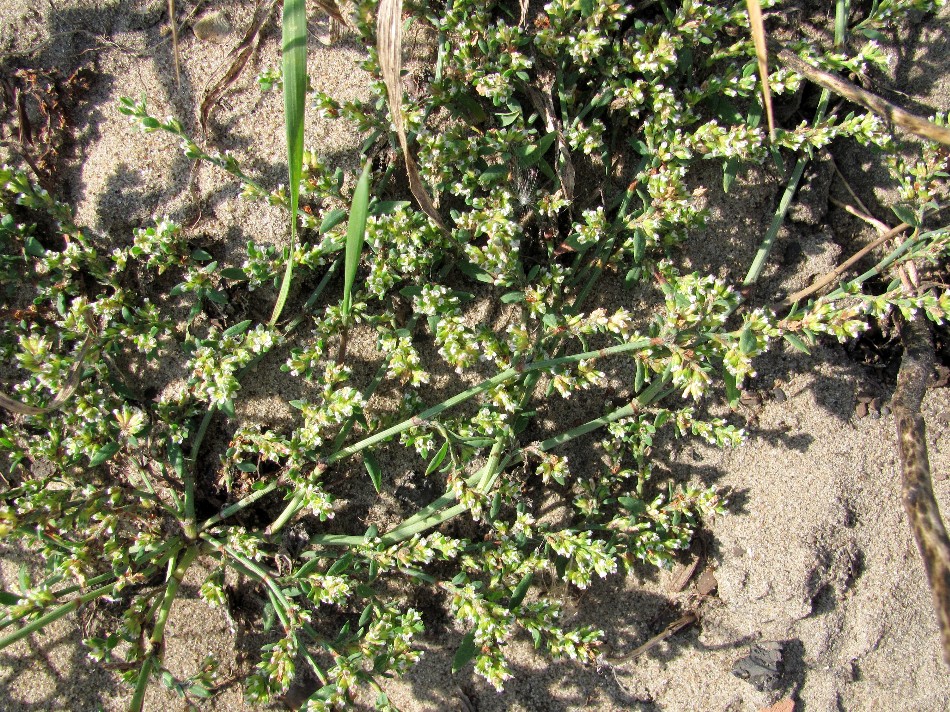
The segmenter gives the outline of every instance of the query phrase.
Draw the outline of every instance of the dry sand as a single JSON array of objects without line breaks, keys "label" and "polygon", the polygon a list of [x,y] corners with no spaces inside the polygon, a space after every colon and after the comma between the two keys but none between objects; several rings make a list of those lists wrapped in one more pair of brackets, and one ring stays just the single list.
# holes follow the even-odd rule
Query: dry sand
[{"label": "dry sand", "polygon": [[[632,651],[687,610],[698,607],[700,618],[639,658],[587,668],[539,658],[525,639],[511,642],[515,677],[499,695],[467,669],[453,678],[450,661],[462,631],[445,620],[423,636],[424,658],[414,672],[388,686],[392,699],[403,710],[759,710],[784,697],[794,697],[800,710],[938,710],[950,708],[950,677],[941,660],[936,624],[922,566],[900,505],[893,418],[886,413],[857,417],[859,397],[877,397],[885,405],[893,389],[893,376],[859,364],[842,347],[827,347],[808,356],[780,350],[759,362],[756,394],[733,418],[747,423],[748,445],[725,453],[688,442],[660,456],[662,464],[675,478],[720,486],[730,492],[730,513],[709,524],[704,561],[684,590],[672,593],[668,574],[644,569],[569,595],[572,621],[594,623],[607,631],[608,657]],[[241,35],[254,7],[246,1],[226,5],[233,33],[221,43],[199,41],[188,28],[182,33],[182,85],[176,86],[168,38],[163,33],[166,2],[40,2],[0,1],[1,53],[31,53],[19,62],[71,71],[83,62],[92,66],[91,85],[73,117],[76,139],[60,174],[67,197],[79,206],[79,221],[121,242],[130,240],[129,226],[166,214],[194,227],[199,235],[226,235],[225,247],[284,238],[281,213],[239,199],[234,182],[205,166],[195,174],[166,136],[138,134],[114,109],[118,97],[147,95],[154,114],[175,114],[196,135],[197,108],[203,89]],[[0,707],[7,710],[120,710],[129,698],[129,689],[88,660],[79,642],[96,616],[109,610],[91,607],[0,654]],[[273,184],[283,181],[280,95],[261,93],[253,82],[256,69],[277,64],[276,29],[269,26],[257,63],[239,79],[216,113],[208,143],[249,159],[248,168]],[[175,672],[193,671],[208,652],[220,657],[223,677],[245,673],[261,640],[195,597],[200,577],[193,571],[168,625],[167,664]],[[719,269],[718,253],[727,242],[738,263],[745,265],[769,219],[778,185],[754,171],[739,182],[728,199],[715,191],[720,179],[713,170],[710,186],[711,229],[692,242],[693,264]],[[913,98],[912,109],[948,109],[945,15],[907,30],[895,71],[897,86]],[[801,246],[800,282],[832,265],[840,248],[826,238],[861,231],[838,214],[811,219],[806,205],[779,239]],[[359,51],[345,38],[328,48],[313,42],[310,64],[315,86],[343,99],[366,94],[366,76],[356,67]],[[945,388],[930,391],[924,405],[936,492],[943,511],[950,511],[950,392]],[[781,641],[786,667],[776,691],[763,692],[730,671],[756,641]],[[352,173],[359,138],[310,115],[308,142],[330,161]],[[842,153],[837,162],[883,219],[888,196],[866,172],[860,153]],[[207,706],[219,710],[244,710],[238,681]],[[184,704],[153,685],[145,709],[180,709]],[[15,575],[18,552],[4,552],[3,578]],[[796,285],[774,277],[766,288],[789,291]],[[700,597],[697,582],[708,585],[713,575],[718,590]]]}]

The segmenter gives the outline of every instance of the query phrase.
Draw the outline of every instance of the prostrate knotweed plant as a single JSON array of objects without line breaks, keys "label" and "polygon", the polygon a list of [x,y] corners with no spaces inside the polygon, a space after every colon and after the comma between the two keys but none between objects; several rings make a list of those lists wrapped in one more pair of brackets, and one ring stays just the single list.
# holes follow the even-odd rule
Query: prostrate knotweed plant
[{"label": "prostrate knotweed plant", "polygon": [[[248,243],[246,258],[223,266],[168,219],[133,233],[131,246],[104,252],[102,240],[74,224],[71,212],[13,167],[0,170],[4,358],[17,372],[2,402],[13,414],[0,423],[6,489],[0,493],[0,533],[40,552],[45,565],[41,578],[0,593],[2,648],[99,597],[121,602],[125,611],[114,628],[86,641],[94,659],[116,663],[135,690],[131,706],[138,710],[153,676],[190,701],[215,693],[215,662],[181,681],[163,665],[164,630],[181,583],[196,560],[213,568],[199,592],[210,606],[227,606],[226,576],[251,581],[265,602],[261,625],[273,635],[245,683],[249,700],[267,704],[284,694],[298,675],[316,681],[306,709],[344,707],[368,687],[389,708],[382,680],[411,668],[426,618],[407,602],[406,585],[433,587],[466,630],[453,667],[468,664],[499,690],[511,676],[505,647],[523,632],[553,657],[596,662],[603,633],[591,625],[567,626],[557,594],[537,584],[551,574],[579,589],[640,562],[666,566],[687,546],[703,518],[728,509],[714,489],[656,482],[654,449],[673,438],[698,437],[717,446],[738,446],[744,433],[728,420],[706,415],[705,402],[736,401],[759,356],[784,339],[802,350],[824,333],[846,341],[894,308],[942,322],[950,309],[950,295],[880,281],[902,262],[944,259],[950,232],[926,227],[945,199],[947,151],[927,146],[919,159],[892,159],[912,233],[870,268],[821,297],[779,309],[746,300],[740,284],[682,269],[682,246],[708,219],[687,177],[696,161],[721,161],[727,186],[743,163],[800,161],[837,138],[891,149],[893,140],[875,115],[827,112],[768,138],[761,128],[755,57],[743,7],[689,0],[636,9],[608,0],[553,0],[534,16],[510,14],[511,4],[466,0],[413,6],[412,21],[433,41],[434,67],[424,92],[400,100],[408,147],[444,224],[422,211],[398,188],[401,159],[377,169],[370,155],[353,191],[302,143],[306,24],[303,2],[285,2],[285,72],[264,75],[287,95],[290,188],[264,188],[232,156],[203,150],[176,119],[156,120],[143,102],[124,99],[119,109],[146,131],[165,131],[180,141],[187,158],[212,163],[241,182],[244,197],[288,208],[292,227],[288,247]],[[392,488],[399,445],[443,494],[400,520],[358,523],[344,512],[347,496]],[[299,388],[291,425],[243,421],[234,409],[250,367],[282,369]],[[855,26],[873,41],[853,51],[793,45],[826,69],[860,71],[883,60],[873,34],[900,21],[908,8],[931,9],[936,3],[877,3]],[[401,156],[381,80],[372,102],[342,104],[323,94],[314,99],[322,114],[356,122],[373,156],[388,145]],[[174,364],[188,381],[153,398],[139,386],[143,358]],[[347,340],[356,330],[376,340],[376,375],[361,381],[347,365]],[[243,286],[276,301],[269,322],[255,322],[230,295]],[[626,307],[589,304],[600,280],[619,278],[630,288]],[[574,422],[549,422],[557,402],[585,392],[604,408],[577,407]],[[375,3],[366,0],[354,7],[353,24],[375,46]],[[803,80],[785,68],[770,75],[772,93],[796,92]],[[290,292],[295,273],[317,284],[306,300]],[[220,448],[206,436],[213,419],[229,441]],[[543,513],[545,496],[564,503],[557,516]],[[755,282],[769,251],[764,248],[747,282]],[[364,68],[380,72],[372,49]]]}]

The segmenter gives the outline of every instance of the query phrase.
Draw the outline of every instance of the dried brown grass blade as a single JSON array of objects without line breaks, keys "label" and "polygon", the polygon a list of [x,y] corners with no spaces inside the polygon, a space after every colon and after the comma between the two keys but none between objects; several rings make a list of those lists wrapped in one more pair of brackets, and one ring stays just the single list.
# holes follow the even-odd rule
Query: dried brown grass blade
[{"label": "dried brown grass blade", "polygon": [[769,42],[769,49],[778,59],[784,65],[822,87],[852,102],[860,105],[881,117],[886,121],[922,138],[950,146],[950,129],[935,124],[911,113],[831,73],[815,68],[790,51],[776,42]]},{"label": "dried brown grass blade", "polygon": [[775,129],[769,81],[768,60],[768,54],[766,38],[759,0],[746,0],[751,32],[757,56],[758,66],[762,87],[763,102],[765,107],[770,138],[773,138]]},{"label": "dried brown grass blade", "polygon": [[316,0],[316,5],[334,20],[339,23],[345,26],[347,24],[346,19],[340,8],[338,3],[334,0]]},{"label": "dried brown grass blade", "polygon": [[239,78],[258,45],[260,41],[260,30],[270,17],[280,3],[280,0],[274,0],[266,11],[262,11],[261,6],[255,7],[255,11],[250,23],[241,41],[229,52],[228,57],[231,61],[228,67],[219,79],[212,85],[206,91],[200,107],[200,125],[206,134],[211,113],[218,102],[230,86]]},{"label": "dried brown grass blade", "polygon": [[402,63],[402,0],[382,0],[379,7],[377,21],[377,45],[381,74],[387,89],[388,100],[392,121],[398,137],[406,165],[410,188],[420,207],[441,229],[446,230],[446,226],[422,182],[417,166],[409,151],[401,112],[402,94],[403,90],[401,77]]},{"label": "dried brown grass blade", "polygon": [[169,17],[171,28],[176,84],[180,87],[181,82],[180,73],[180,57],[177,24],[175,17],[175,7],[174,0],[168,0],[168,5]]},{"label": "dried brown grass blade", "polygon": [[561,130],[560,122],[555,112],[552,96],[553,82],[553,77],[546,77],[542,83],[543,92],[531,86],[527,86],[529,97],[535,110],[544,118],[546,131],[557,133],[558,157],[556,170],[562,186],[564,197],[569,200],[573,200],[573,193],[575,185],[575,173],[568,146]]}]

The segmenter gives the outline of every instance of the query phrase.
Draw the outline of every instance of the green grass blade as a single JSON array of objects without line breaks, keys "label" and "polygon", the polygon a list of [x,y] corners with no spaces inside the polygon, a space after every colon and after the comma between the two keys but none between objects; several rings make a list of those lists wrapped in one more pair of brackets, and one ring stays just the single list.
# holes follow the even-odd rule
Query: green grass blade
[{"label": "green grass blade", "polygon": [[305,110],[307,81],[307,33],[305,0],[285,0],[283,12],[282,46],[283,62],[283,78],[289,183],[288,187],[290,200],[291,220],[291,234],[288,260],[278,296],[270,321],[271,326],[276,324],[284,307],[288,295],[293,273],[293,256],[295,251],[299,200],[299,188],[302,172]]},{"label": "green grass blade", "polygon": [[352,290],[365,237],[369,198],[370,163],[368,160],[355,189],[351,207],[345,248],[344,281],[342,312],[344,319],[348,318],[352,304]]}]

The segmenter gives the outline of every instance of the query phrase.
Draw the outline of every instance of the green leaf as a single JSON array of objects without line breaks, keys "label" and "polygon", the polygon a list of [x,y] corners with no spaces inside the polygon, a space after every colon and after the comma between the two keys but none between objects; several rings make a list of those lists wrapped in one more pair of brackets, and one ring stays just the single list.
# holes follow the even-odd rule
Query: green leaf
[{"label": "green leaf", "polygon": [[497,164],[488,166],[481,171],[479,177],[479,183],[484,186],[501,181],[507,181],[510,174],[510,170],[509,166],[501,164]]},{"label": "green leaf", "polygon": [[223,337],[231,337],[239,335],[245,332],[250,326],[253,323],[252,320],[245,320],[226,329],[222,334]]},{"label": "green leaf", "polygon": [[[283,7],[282,32],[282,43],[284,110],[291,220],[291,231],[288,255],[294,255],[299,207],[299,189],[302,172],[304,141],[304,120],[308,79],[307,64],[307,17],[305,0],[285,0]],[[287,299],[292,278],[294,262],[289,256],[279,292],[269,324],[274,325],[279,318]]]},{"label": "green leaf", "polygon": [[121,449],[121,444],[113,442],[105,445],[98,449],[90,459],[90,467],[95,467],[104,463],[114,455]]},{"label": "green leaf", "polygon": [[456,673],[470,661],[474,658],[478,650],[475,641],[475,632],[470,630],[463,638],[458,649],[455,654],[452,665],[452,674]]},{"label": "green leaf", "polygon": [[336,208],[328,212],[321,223],[318,230],[322,235],[341,223],[346,219],[347,215],[346,211],[340,208]]},{"label": "green leaf", "polygon": [[503,127],[507,127],[514,123],[521,115],[521,111],[514,111],[497,113],[496,116]]},{"label": "green leaf", "polygon": [[20,599],[20,597],[5,590],[0,589],[0,605],[8,606],[17,604]]},{"label": "green leaf", "polygon": [[189,688],[188,691],[189,694],[195,697],[201,698],[208,699],[212,697],[212,693],[206,688],[202,684],[196,683]]},{"label": "green leaf", "polygon": [[521,605],[531,585],[533,578],[533,573],[529,571],[522,579],[512,593],[512,596],[509,602],[508,607],[509,610],[513,610]]},{"label": "green leaf", "polygon": [[236,416],[233,400],[229,398],[219,405],[219,409],[229,418],[235,418]]},{"label": "green leaf", "polygon": [[369,622],[371,616],[374,609],[374,603],[369,603],[364,609],[358,622],[358,627],[362,628],[364,626]]},{"label": "green leaf", "polygon": [[740,350],[743,354],[747,355],[753,352],[757,346],[757,340],[754,333],[750,328],[746,327],[741,333],[739,339],[739,344]]},{"label": "green leaf", "polygon": [[515,156],[519,159],[519,163],[525,167],[530,167],[536,164],[546,153],[551,147],[557,137],[556,132],[550,132],[541,138],[538,143],[525,146],[520,146],[514,149]]},{"label": "green leaf", "polygon": [[425,475],[428,476],[438,468],[444,460],[448,452],[449,444],[447,440],[432,459],[426,469]]},{"label": "green leaf", "polygon": [[363,456],[365,468],[377,493],[380,493],[381,489],[381,484],[382,474],[380,466],[377,460],[368,450]]},{"label": "green leaf", "polygon": [[635,262],[640,263],[643,261],[644,253],[645,253],[646,241],[644,233],[640,230],[635,230],[633,238],[633,254]]},{"label": "green leaf", "polygon": [[485,123],[489,118],[477,100],[466,94],[460,94],[455,98],[459,105],[461,111],[452,113],[461,114],[461,117],[469,120],[475,124]]},{"label": "green leaf", "polygon": [[353,554],[346,554],[331,565],[327,572],[328,575],[338,575],[349,567],[353,560]]},{"label": "green leaf", "polygon": [[915,227],[919,227],[919,217],[916,212],[907,206],[899,205],[893,205],[892,210],[901,221]]},{"label": "green leaf", "polygon": [[737,386],[736,378],[729,370],[724,367],[723,370],[723,376],[726,394],[730,406],[734,408],[737,406],[741,394]]},{"label": "green leaf", "polygon": [[740,166],[740,162],[738,159],[733,157],[726,160],[723,166],[723,192],[728,193],[736,177]]},{"label": "green leaf", "polygon": [[213,256],[206,251],[200,248],[197,248],[191,252],[191,258],[196,261],[205,262],[213,260]]},{"label": "green leaf", "polygon": [[38,240],[33,235],[27,235],[24,242],[24,249],[27,254],[34,257],[43,257],[46,253],[46,251]]},{"label": "green leaf", "polygon": [[258,467],[254,463],[246,462],[241,462],[236,465],[238,470],[248,473],[252,473],[257,472]]},{"label": "green leaf", "polygon": [[369,215],[374,216],[379,216],[388,215],[401,208],[409,207],[411,205],[410,201],[405,201],[388,200],[384,201],[374,201],[369,208]]},{"label": "green leaf", "polygon": [[516,291],[512,292],[508,292],[500,297],[501,302],[506,304],[524,301],[525,297],[524,293],[520,291]]},{"label": "green leaf", "polygon": [[632,514],[637,515],[645,511],[646,507],[642,500],[624,496],[618,497],[618,501],[626,510]]},{"label": "green leaf", "polygon": [[246,281],[248,278],[243,269],[239,268],[226,268],[219,271],[220,276],[227,279],[238,281]]},{"label": "green leaf", "polygon": [[369,190],[371,163],[367,161],[355,189],[350,211],[345,250],[344,273],[344,284],[342,308],[342,314],[344,319],[348,318],[352,304],[352,291],[364,242],[369,198]]},{"label": "green leaf", "polygon": [[796,349],[810,356],[810,350],[805,342],[795,334],[786,333],[782,335],[786,341]]},{"label": "green leaf", "polygon": [[493,496],[489,512],[488,520],[493,521],[497,518],[500,511],[501,501],[501,491],[497,489]]}]

